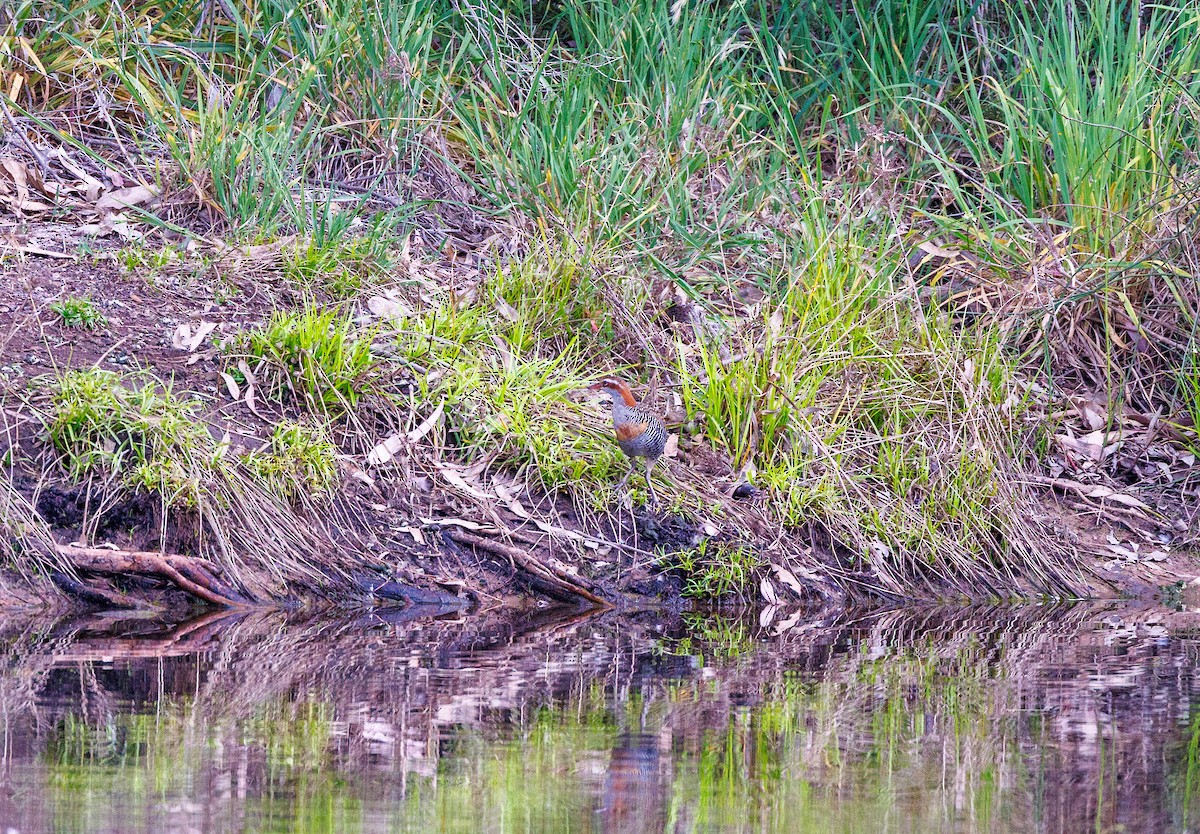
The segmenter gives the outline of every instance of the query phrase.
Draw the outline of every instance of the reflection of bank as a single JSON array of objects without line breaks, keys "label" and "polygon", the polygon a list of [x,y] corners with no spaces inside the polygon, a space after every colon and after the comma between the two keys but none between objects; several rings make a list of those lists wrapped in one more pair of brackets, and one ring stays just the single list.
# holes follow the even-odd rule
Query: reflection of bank
[{"label": "reflection of bank", "polygon": [[661,736],[647,733],[626,733],[621,735],[612,751],[601,795],[601,806],[595,811],[600,821],[600,830],[606,834],[642,834],[642,832],[666,830],[668,801],[673,780],[669,730],[664,730]]},{"label": "reflection of bank", "polygon": [[[800,819],[820,818],[839,831],[1071,832],[1084,830],[1183,831],[1191,794],[1186,728],[1191,715],[1198,642],[1129,607],[1031,607],[794,611],[767,619],[754,612],[668,616],[580,618],[550,611],[415,621],[371,614],[353,622],[275,613],[217,615],[174,626],[140,620],[0,622],[7,660],[0,670],[6,761],[24,803],[16,812],[4,805],[0,782],[0,824],[26,832],[99,830],[56,823],[65,806],[90,821],[113,820],[116,831],[165,831],[269,811],[282,821],[361,807],[364,821],[335,831],[494,830],[494,821],[527,820],[545,832],[794,831]],[[130,805],[155,809],[142,828],[124,826]]]},{"label": "reflection of bank", "polygon": [[1184,733],[1196,708],[1195,678],[1199,656],[1195,639],[1168,639],[1155,611],[1117,612],[1101,619],[1095,628],[1046,646],[1041,661],[1021,684],[1019,744],[1026,771],[1036,791],[1027,791],[1030,819],[1037,823],[1036,831],[1057,834],[1082,830],[1148,832],[1194,831],[1198,807],[1195,784],[1189,790],[1184,784],[1194,778],[1196,742]]}]

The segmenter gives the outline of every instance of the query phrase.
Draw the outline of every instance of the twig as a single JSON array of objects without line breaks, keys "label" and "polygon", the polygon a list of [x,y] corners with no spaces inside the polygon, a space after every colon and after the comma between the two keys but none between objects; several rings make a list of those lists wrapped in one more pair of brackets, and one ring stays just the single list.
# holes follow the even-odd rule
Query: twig
[{"label": "twig", "polygon": [[29,141],[28,137],[24,134],[8,106],[6,95],[0,95],[0,107],[13,132],[22,146],[32,155],[40,167],[43,179],[49,175],[50,171],[48,162],[38,149]]},{"label": "twig", "polygon": [[442,528],[443,536],[459,544],[469,545],[492,553],[508,559],[540,582],[553,596],[562,599],[561,593],[572,599],[581,598],[603,608],[612,608],[611,603],[596,595],[581,584],[579,579],[542,562],[521,548],[473,534],[456,527],[447,526]]}]

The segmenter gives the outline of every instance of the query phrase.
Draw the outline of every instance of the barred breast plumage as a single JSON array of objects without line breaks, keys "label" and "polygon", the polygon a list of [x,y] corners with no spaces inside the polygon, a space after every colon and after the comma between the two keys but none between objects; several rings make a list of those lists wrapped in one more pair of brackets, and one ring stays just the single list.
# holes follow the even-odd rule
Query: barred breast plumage
[{"label": "barred breast plumage", "polygon": [[630,407],[619,401],[614,401],[612,412],[614,428],[619,446],[627,455],[655,460],[662,456],[667,440],[667,433],[662,420],[652,412],[641,406]]}]

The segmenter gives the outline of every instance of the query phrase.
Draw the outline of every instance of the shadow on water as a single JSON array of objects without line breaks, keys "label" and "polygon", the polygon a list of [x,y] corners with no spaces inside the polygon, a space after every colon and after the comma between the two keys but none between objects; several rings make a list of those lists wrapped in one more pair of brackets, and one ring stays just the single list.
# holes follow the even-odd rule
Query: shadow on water
[{"label": "shadow on water", "polygon": [[797,611],[762,626],[757,615],[639,621],[616,617],[437,620],[401,617],[329,622],[280,614],[216,615],[175,625],[132,620],[6,620],[0,630],[6,649],[0,679],[4,734],[0,828],[22,832],[361,831],[429,832],[1187,831],[1200,810],[1200,711],[1196,710],[1197,631],[1142,608],[1080,606],[851,612]]}]

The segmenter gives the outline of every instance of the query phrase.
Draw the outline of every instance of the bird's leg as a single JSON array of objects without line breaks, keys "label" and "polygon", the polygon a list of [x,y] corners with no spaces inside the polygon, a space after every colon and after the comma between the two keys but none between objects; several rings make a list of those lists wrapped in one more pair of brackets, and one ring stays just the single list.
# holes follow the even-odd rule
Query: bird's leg
[{"label": "bird's leg", "polygon": [[630,469],[625,474],[617,486],[617,491],[619,492],[623,490],[634,471],[634,463],[631,459],[630,464]]},{"label": "bird's leg", "polygon": [[651,478],[651,474],[655,461],[646,457],[645,462],[645,472],[646,484],[651,497],[651,507],[657,509],[658,504],[656,495],[653,489]]}]

